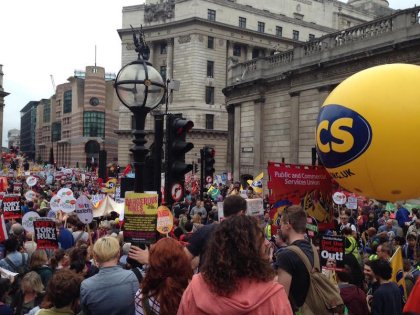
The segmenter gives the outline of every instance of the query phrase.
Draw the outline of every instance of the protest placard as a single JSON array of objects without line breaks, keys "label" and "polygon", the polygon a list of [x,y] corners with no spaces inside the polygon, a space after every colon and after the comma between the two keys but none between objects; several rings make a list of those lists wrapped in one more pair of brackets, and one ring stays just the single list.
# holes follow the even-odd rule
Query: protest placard
[{"label": "protest placard", "polygon": [[81,195],[76,201],[75,212],[78,217],[83,224],[88,224],[92,222],[93,218],[92,207],[93,207],[92,202],[88,199],[86,195]]},{"label": "protest placard", "polygon": [[26,182],[28,185],[28,186],[32,187],[36,185],[38,180],[37,178],[33,176],[29,176],[28,178],[27,176]]},{"label": "protest placard", "polygon": [[8,220],[9,219],[17,219],[22,217],[20,201],[20,196],[16,194],[10,194],[4,196],[2,205],[4,217],[4,219]]},{"label": "protest placard", "polygon": [[264,214],[263,198],[257,198],[255,199],[246,199],[247,205],[247,210],[246,214],[252,216],[263,216]]},{"label": "protest placard", "polygon": [[157,226],[156,228],[159,233],[163,234],[167,234],[172,230],[173,224],[173,216],[170,210],[165,206],[159,206],[157,210]]},{"label": "protest placard", "polygon": [[60,201],[59,206],[60,210],[66,213],[70,213],[74,211],[75,210],[76,200],[73,195],[65,195],[64,197],[60,197]]},{"label": "protest placard", "polygon": [[336,268],[344,268],[344,259],[345,247],[344,238],[341,236],[323,236],[321,242],[320,251],[321,249],[321,265],[326,267],[328,259],[335,261]]},{"label": "protest placard", "polygon": [[55,211],[59,211],[60,209],[60,197],[58,195],[54,195],[50,200],[50,206],[51,210]]},{"label": "protest placard", "polygon": [[27,201],[33,201],[36,197],[36,192],[31,190],[28,190],[24,195]]},{"label": "protest placard", "polygon": [[35,238],[37,245],[37,249],[54,249],[58,248],[58,242],[57,237],[56,224],[54,220],[46,218],[38,218],[33,222],[35,234]]},{"label": "protest placard", "polygon": [[151,194],[128,192],[125,195],[124,227],[124,240],[133,244],[150,244],[156,242],[156,226],[157,220],[158,198],[158,194]]},{"label": "protest placard", "polygon": [[219,202],[217,203],[218,215],[218,221],[220,221],[224,220],[224,213],[223,202]]},{"label": "protest placard", "polygon": [[29,211],[23,216],[22,221],[22,226],[24,227],[25,231],[29,232],[34,233],[34,224],[33,224],[36,219],[40,218],[40,216],[37,212],[33,211]]}]

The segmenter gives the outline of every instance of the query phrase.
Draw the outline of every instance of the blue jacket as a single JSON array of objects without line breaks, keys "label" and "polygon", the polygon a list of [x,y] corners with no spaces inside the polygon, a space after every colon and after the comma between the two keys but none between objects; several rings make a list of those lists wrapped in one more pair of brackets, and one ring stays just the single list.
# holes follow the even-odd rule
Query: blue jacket
[{"label": "blue jacket", "polygon": [[140,286],[137,278],[132,270],[125,270],[118,266],[109,267],[101,268],[97,274],[83,281],[81,285],[80,294],[80,303],[85,315],[133,315],[135,314],[135,295]]},{"label": "blue jacket", "polygon": [[398,209],[396,213],[396,220],[398,221],[398,225],[403,228],[405,224],[405,222],[409,222],[410,220],[409,215],[410,217],[410,212],[405,208],[402,207]]}]

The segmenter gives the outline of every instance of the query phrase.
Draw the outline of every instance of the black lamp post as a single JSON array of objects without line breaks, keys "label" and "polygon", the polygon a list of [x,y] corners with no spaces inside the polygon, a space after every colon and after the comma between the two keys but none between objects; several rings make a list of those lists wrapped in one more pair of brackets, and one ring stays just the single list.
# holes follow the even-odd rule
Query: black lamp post
[{"label": "black lamp post", "polygon": [[141,26],[138,38],[135,31],[132,26],[133,34],[133,39],[135,46],[135,50],[138,54],[138,59],[128,64],[121,69],[118,74],[114,85],[118,97],[123,104],[133,113],[135,121],[135,129],[132,133],[134,136],[133,142],[134,144],[130,150],[133,154],[135,173],[135,183],[134,192],[144,192],[144,183],[143,176],[144,174],[145,160],[148,150],[145,146],[146,141],[145,123],[147,114],[158,106],[165,94],[165,84],[160,74],[152,65],[148,60],[150,55],[150,50],[145,40],[144,33]]}]

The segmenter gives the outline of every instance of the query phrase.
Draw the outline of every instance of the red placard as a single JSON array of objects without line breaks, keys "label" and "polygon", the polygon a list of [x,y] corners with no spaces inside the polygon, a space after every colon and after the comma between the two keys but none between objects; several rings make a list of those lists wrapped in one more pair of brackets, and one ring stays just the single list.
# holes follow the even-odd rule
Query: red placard
[{"label": "red placard", "polygon": [[269,162],[268,167],[269,180],[268,185],[270,196],[270,201],[275,210],[270,213],[271,217],[275,220],[286,205],[295,204],[300,204],[309,215],[317,220],[320,232],[327,229],[333,228],[333,205],[332,200],[333,182],[331,177],[324,167],[320,166],[314,166],[298,165]]},{"label": "red placard", "polygon": [[34,222],[35,239],[37,244],[37,249],[58,249],[58,243],[56,225],[55,221],[47,218],[37,218]]},{"label": "red placard", "polygon": [[4,217],[4,219],[8,220],[11,219],[17,219],[22,217],[21,207],[20,202],[20,195],[14,195],[8,194],[10,195],[5,195],[3,199],[2,206]]}]

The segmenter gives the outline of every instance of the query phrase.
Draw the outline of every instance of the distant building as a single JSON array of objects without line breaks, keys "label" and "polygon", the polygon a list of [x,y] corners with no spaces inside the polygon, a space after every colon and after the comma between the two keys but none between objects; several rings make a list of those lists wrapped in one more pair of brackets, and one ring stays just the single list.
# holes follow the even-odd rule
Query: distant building
[{"label": "distant building", "polygon": [[[393,12],[387,5],[386,0],[352,0],[348,4],[334,0],[285,0],[281,1],[265,0],[146,0],[145,4],[123,7],[122,29],[118,30],[122,44],[122,65],[137,59],[133,43],[131,26],[138,28],[142,25],[150,50],[150,61],[161,74],[164,79],[173,79],[181,82],[179,91],[174,91],[169,102],[169,113],[180,113],[194,122],[194,129],[188,137],[195,147],[186,157],[187,162],[197,161],[200,148],[207,145],[216,149],[216,175],[231,170],[229,166],[232,142],[228,144],[228,129],[234,122],[226,111],[225,100],[222,90],[228,83],[228,79],[235,64],[285,51],[330,33],[370,21],[378,16]],[[123,166],[132,159],[129,149],[132,144],[132,113],[121,104],[120,108],[119,141],[119,161]],[[243,125],[239,132],[252,138],[254,134],[253,125]],[[148,145],[152,143],[153,126],[150,114],[146,124],[146,131],[150,137]],[[364,11],[358,7],[369,8]],[[243,163],[249,163],[244,157]]]},{"label": "distant building", "polygon": [[10,93],[5,92],[3,88],[3,76],[2,65],[0,65],[0,146],[2,145],[3,135],[3,115],[4,105],[5,107],[4,98]]},{"label": "distant building", "polygon": [[28,159],[33,160],[35,159],[35,139],[36,119],[36,115],[37,107],[40,101],[31,101],[20,111],[21,115],[21,122],[20,126],[22,131],[20,135],[20,151],[25,154]]},{"label": "distant building", "polygon": [[16,129],[12,129],[8,131],[8,147],[9,149],[13,147],[20,147],[20,130]]},{"label": "distant building", "polygon": [[118,105],[116,105],[115,95],[113,86],[115,75],[106,73],[104,68],[95,66],[89,66],[83,71],[75,71],[74,75],[69,78],[67,82],[57,86],[55,95],[48,99],[40,100],[37,108],[36,133],[36,160],[50,163],[52,158],[58,166],[83,167],[93,164],[98,164],[100,150],[107,150],[107,163],[117,161],[117,150],[118,146],[117,135],[114,131],[118,128]]}]

